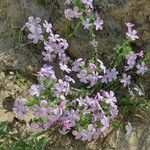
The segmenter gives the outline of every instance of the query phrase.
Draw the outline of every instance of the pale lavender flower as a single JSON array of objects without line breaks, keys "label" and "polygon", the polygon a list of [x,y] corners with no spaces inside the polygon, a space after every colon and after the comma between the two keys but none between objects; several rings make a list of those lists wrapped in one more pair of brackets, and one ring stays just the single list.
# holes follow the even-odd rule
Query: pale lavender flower
[{"label": "pale lavender flower", "polygon": [[80,97],[74,100],[74,101],[78,103],[79,107],[86,106],[87,105],[85,101],[82,97]]},{"label": "pale lavender flower", "polygon": [[103,71],[105,75],[106,72],[106,68],[101,60],[97,59],[97,60],[100,64],[100,67]]},{"label": "pale lavender flower", "polygon": [[149,67],[145,66],[145,62],[141,62],[143,63],[139,64],[136,66],[138,70],[137,71],[136,73],[140,75],[143,75],[147,70],[148,72],[148,68]]},{"label": "pale lavender flower", "polygon": [[87,8],[93,8],[93,0],[81,0],[82,3],[86,5]]},{"label": "pale lavender flower", "polygon": [[82,135],[81,132],[73,131],[72,133],[75,137],[75,139],[81,139]]},{"label": "pale lavender flower", "polygon": [[130,96],[134,96],[134,94],[132,90],[130,90],[132,89],[128,87],[128,89]]},{"label": "pale lavender flower", "polygon": [[144,55],[144,53],[142,49],[139,53],[135,53],[138,55],[136,56],[143,57]]},{"label": "pale lavender flower", "polygon": [[64,53],[59,53],[59,57],[60,63],[65,64],[67,65],[70,59],[71,58],[67,57],[68,56]]},{"label": "pale lavender flower", "polygon": [[50,37],[49,35],[48,39],[53,41],[54,42],[60,42],[60,35],[56,34],[50,33]]},{"label": "pale lavender flower", "polygon": [[43,26],[46,30],[47,33],[52,33],[52,24],[47,22],[46,19],[43,24]]},{"label": "pale lavender flower", "polygon": [[34,112],[36,117],[47,117],[47,107],[46,109],[47,104],[48,104],[46,100],[41,100],[40,102],[40,106],[36,105],[35,106],[34,104],[32,108]]},{"label": "pale lavender flower", "polygon": [[79,58],[73,62],[72,71],[78,72],[82,69],[80,68],[85,65],[85,60],[84,62],[82,58]]},{"label": "pale lavender flower", "polygon": [[140,96],[141,96],[145,94],[143,93],[141,88],[139,86],[135,85],[134,90],[137,91]]},{"label": "pale lavender flower", "polygon": [[110,111],[111,115],[109,118],[112,119],[117,116],[119,111],[117,105],[113,105],[115,106],[111,107]]},{"label": "pale lavender flower", "polygon": [[65,72],[70,73],[71,71],[70,67],[69,69],[68,66],[65,64],[59,63],[60,67],[60,69],[63,71],[67,71]]},{"label": "pale lavender flower", "polygon": [[13,111],[16,116],[16,117],[21,118],[29,111],[29,108],[26,106],[27,100],[23,98],[21,99],[19,99],[15,100],[13,108]]},{"label": "pale lavender flower", "polygon": [[71,120],[72,119],[67,116],[64,117],[62,117],[61,120],[61,124],[63,128],[60,132],[60,133],[65,135],[66,134],[68,133],[71,128],[75,126],[75,122]]},{"label": "pale lavender flower", "polygon": [[50,41],[45,41],[44,44],[44,48],[45,50],[50,52],[51,54],[53,52],[55,47],[54,46],[54,42],[53,44],[52,40],[48,40]]},{"label": "pale lavender flower", "polygon": [[101,17],[97,17],[95,21],[94,22],[94,23],[96,30],[100,30],[98,29],[102,30],[103,28],[103,20],[101,19],[99,18]]},{"label": "pale lavender flower", "polygon": [[121,83],[123,83],[124,87],[129,86],[131,83],[131,76],[124,73],[123,75],[123,79],[120,80]]},{"label": "pale lavender flower", "polygon": [[47,51],[43,51],[42,53],[43,57],[44,55],[43,60],[46,61],[52,62],[55,57],[56,59],[56,54],[51,53],[49,50]]},{"label": "pale lavender flower", "polygon": [[34,84],[30,87],[29,91],[29,95],[32,96],[37,96],[38,97],[43,89],[43,86],[39,84],[38,85]]},{"label": "pale lavender flower", "polygon": [[87,129],[85,129],[87,130],[83,129],[81,135],[82,133],[82,136],[81,140],[86,141],[86,140],[90,142],[92,140],[93,136],[94,135],[96,130],[92,124],[89,124]]},{"label": "pale lavender flower", "polygon": [[61,46],[64,50],[68,48],[69,46],[67,40],[63,39],[62,38],[59,44],[59,46]]},{"label": "pale lavender flower", "polygon": [[71,4],[72,0],[65,0],[65,4],[69,4],[67,5]]},{"label": "pale lavender flower", "polygon": [[104,114],[101,120],[101,124],[102,122],[103,127],[100,129],[103,134],[109,127],[109,120]]},{"label": "pale lavender flower", "polygon": [[89,124],[87,129],[84,129],[80,131],[73,131],[72,134],[75,135],[76,140],[77,139],[81,139],[82,141],[86,141],[86,140],[90,142],[92,140],[96,130],[94,126],[91,124]]},{"label": "pale lavender flower", "polygon": [[52,66],[48,65],[44,64],[46,65],[43,65],[43,66],[38,73],[38,77],[41,81],[42,80],[48,77],[53,80],[54,80],[58,79],[56,78],[54,70]]},{"label": "pale lavender flower", "polygon": [[82,22],[82,24],[84,27],[84,29],[89,29],[92,25],[92,23],[90,23],[90,19],[88,18]]},{"label": "pale lavender flower", "polygon": [[74,19],[72,18],[77,18],[81,16],[82,14],[83,13],[79,13],[79,8],[78,7],[74,7],[74,9],[70,9],[70,8],[65,10],[64,13],[66,18],[70,20]]},{"label": "pale lavender flower", "polygon": [[133,26],[135,25],[130,22],[124,24],[130,29],[133,27],[135,27]]},{"label": "pale lavender flower", "polygon": [[31,31],[36,28],[39,29],[37,28],[41,28],[41,25],[39,24],[41,21],[42,20],[38,17],[34,19],[33,15],[32,17],[31,15],[28,19],[28,21],[25,25],[24,27],[26,27]]},{"label": "pale lavender flower", "polygon": [[128,32],[126,32],[126,35],[130,38],[131,38],[132,41],[135,41],[136,39],[140,39],[139,38],[137,34],[137,31],[131,28],[134,26],[134,25],[130,23],[124,23],[126,24],[128,28]]},{"label": "pale lavender flower", "polygon": [[75,18],[79,18],[82,14],[82,12],[79,12],[79,8],[78,7],[74,7],[73,12],[74,10],[75,16]]},{"label": "pale lavender flower", "polygon": [[94,39],[91,41],[91,45],[95,48],[97,48],[98,44],[98,42]]},{"label": "pale lavender flower", "polygon": [[113,107],[115,104],[117,100],[113,91],[109,91],[111,92],[104,92],[104,95],[106,99],[106,103],[111,105]]},{"label": "pale lavender flower", "polygon": [[117,75],[119,74],[118,71],[117,72],[115,68],[111,69],[110,71],[108,70],[106,70],[106,72],[102,78],[101,81],[103,83],[107,83],[117,79]]},{"label": "pale lavender flower", "polygon": [[85,100],[87,103],[89,105],[94,108],[94,107],[98,107],[99,109],[100,106],[98,100],[99,99],[95,99],[91,97],[86,96],[85,99]]},{"label": "pale lavender flower", "polygon": [[26,128],[28,131],[38,133],[44,130],[45,130],[43,126],[44,125],[40,125],[34,122],[30,123],[32,124],[27,123],[26,126]]},{"label": "pale lavender flower", "polygon": [[86,84],[87,82],[88,84],[87,73],[85,70],[81,70],[79,74],[77,74],[77,77],[81,80],[79,81]]},{"label": "pale lavender flower", "polygon": [[133,132],[133,128],[130,122],[129,121],[125,127],[126,134],[127,136],[131,134]]},{"label": "pale lavender flower", "polygon": [[93,86],[97,83],[98,80],[102,78],[102,76],[97,73],[99,72],[93,72],[93,73],[88,75],[87,78],[87,79],[90,83],[91,84],[87,87],[89,88]]},{"label": "pale lavender flower", "polygon": [[36,44],[37,44],[39,40],[43,40],[44,39],[42,33],[42,29],[40,28],[35,29],[37,28],[33,28],[31,31],[31,32],[28,36],[29,39],[33,40],[33,43]]},{"label": "pale lavender flower", "polygon": [[68,94],[70,90],[70,86],[69,82],[64,81],[60,79],[59,78],[58,83],[55,84],[54,92],[57,97],[63,94],[64,93],[65,95],[69,95]]},{"label": "pale lavender flower", "polygon": [[127,62],[128,66],[125,66],[126,70],[130,70],[131,69],[135,66],[137,57],[137,54],[133,53],[132,53],[128,55],[127,58]]},{"label": "pale lavender flower", "polygon": [[75,121],[79,121],[80,120],[79,111],[77,110],[71,109],[71,110],[66,112],[67,116],[71,119],[69,120],[73,120],[71,121],[75,123]]},{"label": "pale lavender flower", "polygon": [[97,67],[96,66],[94,63],[89,63],[89,64],[88,68],[90,72],[95,72]]},{"label": "pale lavender flower", "polygon": [[65,75],[65,80],[68,82],[76,83],[74,82],[76,81],[69,76]]}]

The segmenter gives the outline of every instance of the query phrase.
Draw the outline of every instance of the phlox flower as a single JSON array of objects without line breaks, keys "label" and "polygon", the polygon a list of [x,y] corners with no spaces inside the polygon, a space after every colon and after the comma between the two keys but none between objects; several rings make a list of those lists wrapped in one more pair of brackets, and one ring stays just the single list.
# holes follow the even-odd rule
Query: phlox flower
[{"label": "phlox flower", "polygon": [[43,24],[43,26],[46,30],[47,33],[52,33],[52,24],[47,22],[46,19]]},{"label": "phlox flower", "polygon": [[97,48],[98,44],[98,42],[94,39],[91,41],[91,45],[95,48]]},{"label": "phlox flower", "polygon": [[145,94],[143,93],[141,88],[139,86],[135,85],[134,90],[137,91],[140,96],[141,96]]},{"label": "phlox flower", "polygon": [[89,29],[92,25],[92,23],[90,23],[90,19],[88,18],[82,22],[82,24],[84,27],[84,29]]},{"label": "phlox flower", "polygon": [[115,104],[117,100],[113,91],[107,92],[106,91],[102,94],[104,95],[106,100],[105,100],[107,104],[109,104],[113,107]]},{"label": "phlox flower", "polygon": [[100,67],[103,71],[104,75],[106,72],[106,68],[101,60],[98,59],[97,61],[100,63]]},{"label": "phlox flower", "polygon": [[65,72],[70,73],[71,71],[70,67],[69,69],[68,66],[65,64],[59,63],[60,67],[60,69],[63,71],[67,71]]},{"label": "phlox flower", "polygon": [[57,97],[63,94],[64,93],[65,95],[69,95],[68,94],[70,90],[70,86],[69,82],[64,81],[61,79],[60,78],[56,84],[55,84],[54,88],[54,92]]},{"label": "phlox flower", "polygon": [[29,95],[32,96],[37,96],[38,97],[43,89],[43,86],[40,84],[36,84],[38,85],[34,84],[30,87],[29,91]]},{"label": "phlox flower", "polygon": [[123,79],[120,80],[121,84],[122,82],[124,87],[125,87],[130,85],[131,83],[131,76],[124,73],[123,75]]},{"label": "phlox flower", "polygon": [[126,32],[126,35],[130,38],[131,38],[132,41],[135,41],[136,39],[140,39],[139,38],[137,34],[137,31],[131,28],[134,26],[133,24],[129,22],[130,23],[125,23],[128,28],[128,32]]},{"label": "phlox flower", "polygon": [[104,114],[101,120],[101,124],[102,122],[103,127],[100,129],[103,134],[109,127],[109,120]]},{"label": "phlox flower", "polygon": [[29,111],[29,108],[26,106],[27,100],[23,98],[21,99],[19,99],[15,100],[13,108],[13,111],[16,116],[16,117],[21,118]]},{"label": "phlox flower", "polygon": [[80,80],[80,82],[87,84],[88,82],[87,76],[87,72],[85,70],[81,70],[80,73],[77,74],[77,76]]},{"label": "phlox flower", "polygon": [[41,100],[40,103],[39,107],[38,105],[33,105],[33,106],[32,108],[34,112],[36,117],[46,117],[47,115],[47,107],[46,109],[47,104],[48,104],[46,100]]},{"label": "phlox flower", "polygon": [[82,58],[79,58],[73,62],[72,67],[72,71],[79,72],[80,71],[82,66],[85,65],[85,60],[84,62]]},{"label": "phlox flower", "polygon": [[126,134],[127,136],[132,133],[133,129],[133,128],[130,122],[129,121],[125,127]]},{"label": "phlox flower", "polygon": [[117,79],[117,75],[119,74],[118,70],[117,72],[115,68],[114,68],[110,70],[106,70],[106,71],[104,75],[101,80],[102,83],[105,83],[112,82],[112,81]]},{"label": "phlox flower", "polygon": [[35,44],[37,44],[39,40],[43,40],[44,39],[42,33],[42,29],[40,28],[36,28],[38,29],[33,28],[31,31],[31,32],[28,36],[29,39],[34,41],[32,42]]},{"label": "phlox flower", "polygon": [[93,8],[93,0],[81,0],[82,3],[86,5],[86,8]]},{"label": "phlox flower", "polygon": [[38,77],[41,81],[42,80],[48,77],[53,80],[56,80],[57,79],[55,75],[55,72],[52,66],[48,65],[44,64],[46,65],[43,65],[43,67],[41,67],[40,71],[38,73]]},{"label": "phlox flower", "polygon": [[48,39],[53,41],[54,42],[60,42],[60,35],[56,34],[50,33],[50,37],[49,35]]},{"label": "phlox flower", "polygon": [[143,63],[137,65],[136,68],[139,69],[135,72],[140,75],[144,75],[145,72],[148,71],[148,67],[146,65],[145,67],[145,62],[141,62]]},{"label": "phlox flower", "polygon": [[66,18],[70,20],[72,20],[74,18],[80,18],[78,17],[82,15],[82,13],[79,13],[79,8],[77,7],[72,8],[74,9],[70,9],[70,8],[65,10],[64,13]]},{"label": "phlox flower", "polygon": [[71,4],[72,0],[65,0],[65,4],[69,4],[67,5]]},{"label": "phlox flower", "polygon": [[98,29],[102,30],[103,28],[103,20],[100,19],[100,17],[97,17],[95,21],[94,22],[94,23],[96,30],[100,30]]},{"label": "phlox flower", "polygon": [[33,15],[32,17],[31,15],[28,19],[28,22],[26,23],[24,27],[27,27],[31,32],[33,29],[37,29],[41,28],[41,25],[39,24],[41,21],[42,20],[38,17],[34,19]]}]

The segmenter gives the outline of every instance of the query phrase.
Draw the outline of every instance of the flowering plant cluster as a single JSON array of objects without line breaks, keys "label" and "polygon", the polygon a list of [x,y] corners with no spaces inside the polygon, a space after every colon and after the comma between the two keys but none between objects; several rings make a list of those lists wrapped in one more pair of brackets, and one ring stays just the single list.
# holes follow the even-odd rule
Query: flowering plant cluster
[{"label": "flowering plant cluster", "polygon": [[[52,24],[46,21],[46,19],[42,25],[40,18],[29,17],[29,19],[25,26],[30,32],[28,38],[35,44],[41,41],[44,43],[44,50],[42,51],[43,59],[45,63],[38,72],[37,76],[39,83],[31,85],[29,92],[29,101],[23,98],[15,100],[13,111],[18,118],[22,118],[29,113],[33,116],[31,120],[26,123],[26,127],[28,131],[36,132],[40,132],[57,125],[61,134],[66,134],[70,132],[74,135],[76,139],[86,140],[88,141],[95,140],[104,135],[111,125],[111,122],[115,119],[118,114],[118,104],[121,96],[124,96],[124,93],[120,96],[119,90],[127,90],[129,97],[135,97],[136,95],[143,96],[145,92],[132,79],[132,75],[137,74],[139,77],[145,73],[148,69],[145,64],[141,59],[143,56],[143,50],[139,50],[138,52],[133,52],[131,48],[123,56],[122,62],[125,64],[121,70],[115,65],[104,65],[102,61],[98,59],[94,60],[92,59],[88,61],[82,58],[72,60],[66,55],[65,51],[69,45],[66,40],[60,37],[60,35],[54,33],[52,29]],[[97,30],[102,28],[103,21],[98,17],[97,13],[91,14],[93,7],[93,0],[81,0],[79,7],[70,8],[65,10],[65,15],[70,21],[74,18],[82,18],[84,21],[82,23],[86,29],[94,25]],[[126,40],[128,44],[133,41],[139,38],[136,31],[133,28],[134,25],[130,23],[126,23],[128,30],[126,34],[128,38]],[[55,60],[59,60],[58,64],[61,74],[56,76],[55,72],[55,68],[50,64]],[[77,1],[66,0],[66,5],[75,5]],[[80,82],[82,86],[78,88],[76,82]],[[82,14],[86,15],[84,19]],[[91,21],[95,21],[92,25]]]},{"label": "flowering plant cluster", "polygon": [[94,11],[94,7],[93,5],[94,1],[92,0],[80,0],[82,1],[76,0],[66,0],[65,3],[68,7],[69,6],[73,8],[70,8],[64,10],[65,17],[69,20],[71,20],[75,18],[79,18],[80,20],[80,21],[84,27],[84,29],[92,30],[94,28],[97,30],[102,30],[103,28],[103,21],[99,15],[97,11]]},{"label": "flowering plant cluster", "polygon": [[77,24],[74,30],[76,30],[80,25],[83,26],[83,29],[88,32],[89,36],[91,40],[91,42],[90,43],[93,48],[93,53],[95,56],[95,58],[98,58],[97,54],[98,52],[98,48],[97,50],[98,43],[96,39],[95,29],[97,31],[99,30],[103,30],[103,26],[104,22],[102,18],[101,17],[101,13],[99,11],[98,12],[94,6],[94,0],[65,0],[65,5],[66,9],[64,11],[64,16],[70,21],[74,21],[74,23],[75,25],[77,21]]}]

